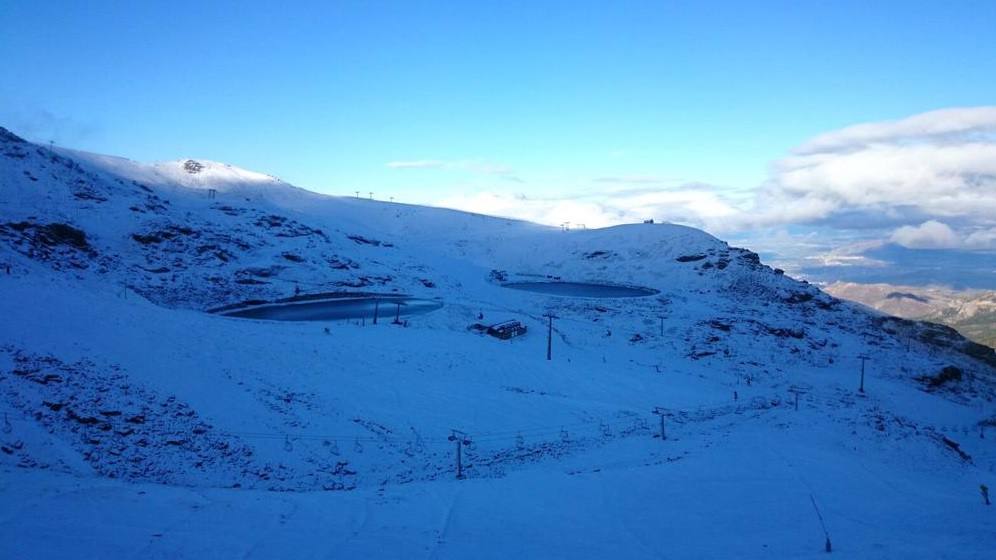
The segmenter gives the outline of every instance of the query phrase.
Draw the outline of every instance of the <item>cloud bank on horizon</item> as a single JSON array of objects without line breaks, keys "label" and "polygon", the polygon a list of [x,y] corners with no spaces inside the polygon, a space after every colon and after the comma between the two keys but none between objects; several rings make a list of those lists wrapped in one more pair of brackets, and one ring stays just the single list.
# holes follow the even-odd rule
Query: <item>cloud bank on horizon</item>
[{"label": "cloud bank on horizon", "polygon": [[774,164],[770,180],[759,189],[750,218],[744,221],[745,225],[792,224],[823,224],[855,227],[854,215],[861,215],[862,227],[870,229],[898,225],[891,237],[892,241],[909,248],[939,248],[996,249],[996,110],[996,106],[936,110],[896,121],[860,124],[817,136]]},{"label": "cloud bank on horizon", "polygon": [[[504,215],[554,225],[570,222],[595,227],[653,219],[689,224],[722,234],[789,226],[819,226],[842,230],[892,230],[884,239],[913,249],[996,249],[996,107],[948,108],[919,114],[901,120],[859,124],[816,136],[772,164],[768,179],[749,193],[730,191],[702,183],[671,184],[655,177],[596,177],[583,191],[562,196],[533,197],[526,191],[487,190],[454,195],[438,201],[439,205],[463,210]],[[392,167],[443,167],[445,162],[419,161],[387,164]]]},{"label": "cloud bank on horizon", "polygon": [[[557,196],[534,196],[527,190],[494,189],[450,195],[436,204],[457,209],[513,217],[553,225],[571,224],[600,227],[652,219],[696,226],[767,252],[800,273],[817,262],[821,271],[834,267],[883,267],[892,264],[870,255],[887,244],[912,251],[941,250],[991,253],[996,250],[996,106],[937,109],[898,120],[857,124],[815,136],[770,165],[767,180],[751,189],[736,191],[702,183],[680,183],[650,176],[596,177],[576,192]],[[394,163],[392,167],[421,167],[424,162]],[[978,272],[996,278],[996,270],[984,269]]]}]

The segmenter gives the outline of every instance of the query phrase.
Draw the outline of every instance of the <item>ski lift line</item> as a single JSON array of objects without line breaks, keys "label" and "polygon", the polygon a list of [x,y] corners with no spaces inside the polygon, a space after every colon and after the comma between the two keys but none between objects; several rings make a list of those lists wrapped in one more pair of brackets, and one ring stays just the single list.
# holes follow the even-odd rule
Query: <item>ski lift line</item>
[{"label": "ski lift line", "polygon": [[[438,443],[449,442],[448,438],[434,437],[421,437],[414,440],[408,437],[388,436],[383,437],[309,434],[222,431],[215,434],[261,439],[267,439],[282,440],[286,438],[293,440],[310,440],[314,441],[331,440],[359,441],[375,443],[385,443],[389,442],[398,443],[402,442],[406,443],[419,440],[430,443]],[[527,434],[534,436],[559,433],[562,428],[577,428],[599,424],[604,425],[609,423],[594,421],[588,421],[569,424],[560,424],[522,429],[503,432],[479,432],[474,434],[473,441],[495,441],[515,439],[518,434]],[[617,425],[631,425],[634,421],[620,421]],[[180,434],[185,432],[171,432],[175,434]]]},{"label": "ski lift line", "polygon": [[[485,443],[514,440],[519,436],[525,437],[542,439],[547,436],[557,436],[561,434],[563,430],[575,430],[581,426],[573,426],[566,425],[553,430],[547,430],[540,432],[523,432],[510,436],[507,435],[475,437],[474,441]],[[584,424],[584,428],[589,426],[598,428],[598,426],[591,424]],[[633,426],[636,422],[631,422],[626,426]]]},{"label": "ski lift line", "polygon": [[[410,443],[415,440],[427,443],[450,443],[447,437],[419,437],[414,440],[410,437],[388,436],[379,437],[367,436],[274,432],[248,432],[219,430],[208,432],[214,435],[241,437],[251,439],[261,439],[303,441],[327,441],[338,440],[371,443]],[[562,423],[511,430],[490,432],[476,432],[473,437],[474,441],[487,442],[514,440],[521,436],[538,437],[548,435],[557,435],[568,429],[576,429],[585,427],[612,428],[639,426],[641,416],[635,416],[629,419],[623,419],[607,422],[597,419],[567,423]],[[717,405],[673,406],[667,408],[676,412],[686,411],[697,412],[713,412],[737,406],[732,403],[724,403]],[[164,435],[184,435],[192,433],[192,430],[146,429],[144,431]],[[23,418],[14,418],[10,421],[30,423],[32,421]],[[18,414],[24,414],[20,411],[0,409],[0,411]]]},{"label": "ski lift line", "polygon": [[[420,441],[427,443],[450,443],[447,438],[426,437],[410,438],[391,436],[380,437],[324,434],[299,434],[276,432],[211,431],[206,433],[217,436],[223,436],[280,441],[284,440],[297,441],[357,441],[367,443],[410,443]],[[594,422],[581,422],[570,424],[559,424],[548,427],[537,427],[504,433],[485,433],[480,437],[473,437],[474,441],[489,442],[515,440],[518,435],[528,435],[532,437],[538,437],[546,435],[557,435],[564,429],[569,428],[574,429],[586,426],[604,425],[615,426],[632,426],[636,421],[614,423]],[[145,428],[143,431],[165,436],[179,436],[191,434],[193,430],[153,429]],[[9,421],[28,424],[35,422],[24,418],[10,418]],[[7,412],[19,414],[16,410]]]},{"label": "ski lift line", "polygon": [[[218,430],[209,430],[206,434],[221,436],[230,436],[254,439],[264,439],[283,440],[289,438],[293,441],[302,440],[322,441],[327,440],[359,441],[372,443],[391,442],[406,442],[413,441],[409,438],[405,438],[389,436],[381,438],[370,436],[336,435],[302,434],[255,432],[245,432]],[[188,430],[160,429],[144,427],[142,431],[160,435],[173,436],[192,434],[192,429]],[[37,423],[29,418],[8,417],[8,421],[29,424]],[[446,441],[445,438],[422,438],[423,441],[436,442]],[[23,414],[21,411],[4,409],[0,409],[0,413]]]},{"label": "ski lift line", "polygon": [[[265,439],[283,439],[288,437],[294,440],[351,440],[377,443],[382,442],[410,442],[420,440],[424,442],[437,443],[449,442],[448,438],[430,437],[421,437],[414,440],[408,437],[388,436],[380,437],[364,436],[360,437],[340,435],[303,434],[252,432],[242,432],[226,431],[216,433],[235,436]],[[534,428],[508,432],[482,433],[478,436],[474,436],[474,441],[494,441],[506,439],[514,439],[517,433],[527,433],[535,435],[538,430],[543,430],[550,433],[558,433],[561,428],[569,427],[573,428],[595,424],[595,422],[581,422],[573,424],[559,424],[555,426]]]},{"label": "ski lift line", "polygon": [[[630,419],[620,419],[615,421],[593,420],[553,424],[545,426],[535,426],[526,428],[487,432],[472,432],[474,441],[494,441],[512,439],[521,434],[528,434],[533,436],[559,433],[561,429],[594,426],[630,426],[638,422],[642,416],[637,415]],[[299,439],[358,439],[353,436],[306,434],[298,434],[246,432],[225,432],[232,435],[246,435],[252,437],[267,437],[280,438],[289,437]],[[719,411],[734,406],[732,402],[711,403],[688,406],[674,405],[666,408],[677,412],[684,411],[704,412],[709,411]],[[362,441],[385,442],[389,441],[400,442],[410,442],[411,438],[393,436],[375,437],[365,436],[358,438]],[[448,438],[421,437],[421,441],[438,443],[449,442]]]},{"label": "ski lift line", "polygon": [[431,443],[439,443],[448,442],[447,438],[420,437],[414,438],[409,437],[391,436],[378,437],[372,436],[339,435],[317,434],[271,433],[255,432],[242,432],[224,431],[217,434],[260,439],[282,439],[289,438],[294,441],[302,440],[307,441],[356,441],[368,443],[409,443],[421,441]]},{"label": "ski lift line", "polygon": [[[516,438],[521,435],[537,436],[558,433],[562,429],[569,428],[573,429],[591,426],[630,426],[641,417],[637,415],[630,419],[620,419],[607,422],[597,419],[566,423],[560,423],[543,426],[534,426],[515,429],[475,433],[477,441],[496,441]],[[381,437],[332,434],[295,434],[279,432],[257,432],[217,431],[216,434],[262,439],[284,439],[290,437],[300,440],[349,440],[369,442],[411,442],[410,438],[394,436],[385,436]],[[736,405],[725,401],[721,403],[705,403],[671,405],[664,408],[677,412],[714,412],[724,410]],[[807,401],[827,405],[839,405],[849,395],[845,394],[838,396],[809,395]],[[0,408],[1,413],[16,415],[9,421],[28,423],[33,422],[23,417],[24,411],[6,408]],[[172,430],[149,429],[145,431],[170,435],[181,435],[188,432],[181,430]],[[422,441],[439,443],[449,441],[445,438],[422,437]],[[978,423],[962,426],[954,429],[976,427]],[[770,400],[769,396],[759,395],[766,400]]]},{"label": "ski lift line", "polygon": [[[220,434],[261,438],[267,437],[276,438],[292,437],[299,439],[334,439],[370,441],[409,441],[411,438],[395,436],[382,436],[384,437],[345,435],[272,432],[238,431],[220,430],[213,433]],[[485,432],[474,432],[476,439],[515,435],[545,431],[558,431],[562,428],[576,428],[601,424],[628,424],[640,417],[638,413],[630,411],[634,416],[630,419],[620,419],[607,422],[597,419],[505,430]],[[705,405],[681,406],[675,405],[666,408],[677,410],[692,409],[697,411],[707,409],[714,410],[730,406],[730,402],[716,405],[709,404]],[[171,435],[178,435],[186,432],[182,430],[174,430],[146,429],[145,431],[156,432]],[[0,412],[15,414],[25,414],[20,410],[0,408]],[[423,441],[448,441],[447,438],[422,437]],[[26,422],[30,421],[22,418]]]},{"label": "ski lift line", "polygon": [[[476,442],[488,443],[518,439],[520,435],[524,438],[527,436],[533,439],[556,438],[563,435],[564,432],[579,431],[566,425],[561,428],[540,432],[522,433],[512,437],[507,436],[487,437],[474,438]],[[629,429],[638,430],[644,428],[637,419],[629,422],[622,422],[613,424],[607,423],[593,424],[585,424],[585,426],[595,428],[594,431],[599,432],[607,428],[611,430],[622,430]],[[590,435],[591,430],[583,432]]]},{"label": "ski lift line", "polygon": [[505,439],[509,436],[514,437],[519,434],[526,435],[541,435],[536,432],[549,433],[559,433],[560,429],[573,428],[578,428],[590,426],[618,426],[620,425],[627,426],[639,421],[639,419],[643,417],[637,414],[628,419],[620,419],[607,422],[603,420],[595,420],[581,421],[570,423],[553,424],[546,426],[537,426],[525,429],[477,433],[476,440],[481,441],[488,439]]},{"label": "ski lift line", "polygon": [[[317,441],[330,440],[358,441],[375,443],[380,442],[407,442],[411,439],[390,436],[382,438],[368,436],[338,435],[299,434],[256,432],[246,432],[214,430],[207,432],[212,435],[241,437],[253,439],[266,439],[283,440],[287,438],[294,440],[313,440]],[[185,430],[165,429],[144,427],[142,431],[161,435],[174,436],[191,434],[193,430]],[[35,421],[24,417],[22,411],[7,409],[0,409],[0,413],[22,415],[22,417],[12,417],[8,416],[7,421],[28,424],[35,424]],[[423,441],[445,441],[445,438],[423,438]]]},{"label": "ski lift line", "polygon": [[641,428],[641,420],[647,420],[638,414],[628,418],[622,418],[608,421],[596,419],[568,424],[556,424],[548,426],[537,427],[530,430],[520,430],[508,432],[493,432],[489,434],[482,434],[474,439],[478,441],[497,441],[509,439],[509,434],[514,439],[520,435],[525,436],[538,437],[546,435],[559,435],[563,430],[587,427],[594,427],[600,430],[607,428],[611,429],[628,428]]}]

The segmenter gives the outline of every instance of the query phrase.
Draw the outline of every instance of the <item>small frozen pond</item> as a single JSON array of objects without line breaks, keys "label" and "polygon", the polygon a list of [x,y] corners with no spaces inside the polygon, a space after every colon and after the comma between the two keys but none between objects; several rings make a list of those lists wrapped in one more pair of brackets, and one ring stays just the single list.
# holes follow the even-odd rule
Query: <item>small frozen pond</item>
[{"label": "small frozen pond", "polygon": [[268,303],[223,311],[218,314],[233,317],[286,321],[323,321],[347,319],[372,318],[377,314],[381,320],[389,322],[397,316],[401,317],[422,314],[441,308],[443,304],[439,301],[399,296],[378,297],[364,296],[362,297]]},{"label": "small frozen pond", "polygon": [[513,282],[502,284],[503,287],[552,295],[595,298],[645,297],[658,294],[659,290],[641,287],[601,284],[570,282]]}]

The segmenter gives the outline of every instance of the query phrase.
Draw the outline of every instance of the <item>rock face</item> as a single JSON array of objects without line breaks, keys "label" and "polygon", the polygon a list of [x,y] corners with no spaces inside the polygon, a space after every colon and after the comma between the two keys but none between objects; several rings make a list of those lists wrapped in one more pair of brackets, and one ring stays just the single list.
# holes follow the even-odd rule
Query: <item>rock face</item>
[{"label": "rock face", "polygon": [[196,174],[200,172],[204,169],[204,165],[196,161],[192,160],[186,160],[183,165],[183,169],[188,173],[192,174]]}]

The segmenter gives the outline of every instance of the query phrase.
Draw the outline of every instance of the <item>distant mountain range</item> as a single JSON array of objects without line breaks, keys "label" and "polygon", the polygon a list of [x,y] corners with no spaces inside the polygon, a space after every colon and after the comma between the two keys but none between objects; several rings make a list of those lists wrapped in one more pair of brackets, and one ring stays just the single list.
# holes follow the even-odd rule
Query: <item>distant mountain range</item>
[{"label": "distant mountain range", "polygon": [[996,347],[996,291],[968,290],[957,290],[941,287],[922,287],[904,286],[881,283],[868,284],[836,282],[825,287],[825,291],[837,297],[858,302],[883,312],[900,317],[938,322],[955,328],[966,337],[991,347]]}]

